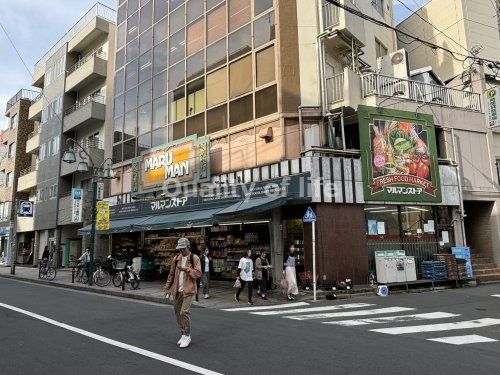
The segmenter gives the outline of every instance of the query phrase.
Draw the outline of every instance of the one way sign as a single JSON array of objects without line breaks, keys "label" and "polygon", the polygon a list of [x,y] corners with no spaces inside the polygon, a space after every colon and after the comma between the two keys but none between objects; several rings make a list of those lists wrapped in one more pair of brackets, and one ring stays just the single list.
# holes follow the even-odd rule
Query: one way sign
[{"label": "one way sign", "polygon": [[303,222],[308,223],[317,221],[317,218],[315,213],[312,209],[311,207],[308,207],[303,217]]}]

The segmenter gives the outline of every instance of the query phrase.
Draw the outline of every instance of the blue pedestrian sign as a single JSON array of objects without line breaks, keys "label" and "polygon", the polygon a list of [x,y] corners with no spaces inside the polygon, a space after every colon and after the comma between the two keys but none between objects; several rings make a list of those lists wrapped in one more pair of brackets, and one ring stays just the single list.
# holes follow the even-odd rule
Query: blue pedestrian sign
[{"label": "blue pedestrian sign", "polygon": [[317,221],[317,218],[315,213],[312,209],[311,207],[308,207],[303,217],[303,222],[308,223]]},{"label": "blue pedestrian sign", "polygon": [[21,217],[33,217],[33,202],[29,201],[21,201],[19,205],[19,209],[18,216]]}]

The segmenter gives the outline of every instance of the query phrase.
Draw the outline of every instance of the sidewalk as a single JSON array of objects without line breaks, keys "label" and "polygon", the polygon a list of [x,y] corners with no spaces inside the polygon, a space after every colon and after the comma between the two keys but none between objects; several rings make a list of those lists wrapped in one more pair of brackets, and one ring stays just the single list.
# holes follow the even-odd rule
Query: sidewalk
[{"label": "sidewalk", "polygon": [[[0,266],[0,278],[9,278],[36,283],[102,294],[148,301],[158,303],[172,303],[166,301],[163,296],[163,288],[164,282],[160,281],[141,281],[139,288],[133,291],[127,282],[125,292],[118,288],[114,287],[112,283],[106,287],[100,287],[95,285],[91,286],[76,282],[71,284],[71,269],[66,268],[58,269],[56,278],[52,281],[42,280],[38,278],[38,269],[29,267],[16,266],[15,276],[10,274],[10,267]],[[227,281],[211,281],[210,292],[210,298],[205,300],[200,292],[199,302],[193,301],[193,305],[198,307],[222,309],[223,308],[242,307],[246,306],[246,299],[247,293],[246,288],[240,295],[241,303],[234,302],[234,296],[235,290],[232,286],[232,283]],[[272,305],[289,303],[279,289],[269,291],[267,301],[261,299],[254,289],[254,301],[255,305]],[[295,300],[312,300],[312,295],[304,293],[300,293]]]}]

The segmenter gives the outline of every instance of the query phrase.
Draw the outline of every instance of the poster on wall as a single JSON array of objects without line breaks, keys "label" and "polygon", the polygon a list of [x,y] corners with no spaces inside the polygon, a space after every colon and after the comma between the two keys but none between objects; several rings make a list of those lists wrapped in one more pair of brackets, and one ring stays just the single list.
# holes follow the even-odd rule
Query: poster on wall
[{"label": "poster on wall", "polygon": [[498,106],[500,103],[500,87],[496,87],[491,89],[486,90],[484,97],[485,103],[485,109],[487,121],[487,128],[494,128],[500,126],[500,121],[499,117]]},{"label": "poster on wall", "polygon": [[96,230],[102,231],[105,230],[109,230],[110,220],[110,207],[109,202],[105,201],[99,201],[101,202],[97,202],[96,211]]},{"label": "poster on wall", "polygon": [[431,202],[438,203],[442,201],[440,184],[434,124],[432,116],[410,112],[386,109],[379,109],[375,107],[358,106],[359,118],[360,140],[362,154],[362,164],[365,201]]},{"label": "poster on wall", "polygon": [[75,223],[79,223],[82,221],[83,201],[83,189],[79,188],[73,188],[72,191],[72,222]]}]

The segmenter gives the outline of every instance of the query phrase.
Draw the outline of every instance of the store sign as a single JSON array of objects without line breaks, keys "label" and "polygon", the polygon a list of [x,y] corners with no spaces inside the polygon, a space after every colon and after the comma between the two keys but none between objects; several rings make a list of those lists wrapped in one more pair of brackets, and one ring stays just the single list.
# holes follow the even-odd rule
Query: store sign
[{"label": "store sign", "polygon": [[110,209],[109,202],[105,201],[99,201],[101,202],[97,202],[96,209],[97,210],[96,215],[96,230],[102,231],[107,230],[109,230],[110,220]]},{"label": "store sign", "polygon": [[138,194],[144,192],[159,190],[177,183],[199,183],[209,181],[210,177],[209,152],[210,142],[209,137],[199,138],[195,135],[180,140],[150,149],[142,153],[140,157],[135,159],[132,169],[132,194]]},{"label": "store sign", "polygon": [[418,114],[418,118],[414,112],[409,112],[385,109],[380,110],[374,107],[358,106],[364,190],[364,200],[370,201],[427,202],[439,203],[442,199],[441,194],[434,123],[432,115]]},{"label": "store sign", "polygon": [[495,88],[486,90],[485,96],[485,109],[487,120],[487,127],[492,128],[500,126],[499,112],[500,98],[500,86]]},{"label": "store sign", "polygon": [[104,198],[104,183],[102,182],[98,182],[97,184],[96,199],[99,200],[103,200]]},{"label": "store sign", "polygon": [[18,218],[19,217],[33,217],[33,206],[34,208],[33,202],[29,201],[21,201],[19,204]]},{"label": "store sign", "polygon": [[72,222],[75,223],[79,223],[82,221],[83,203],[83,189],[79,188],[73,188],[72,191]]}]

